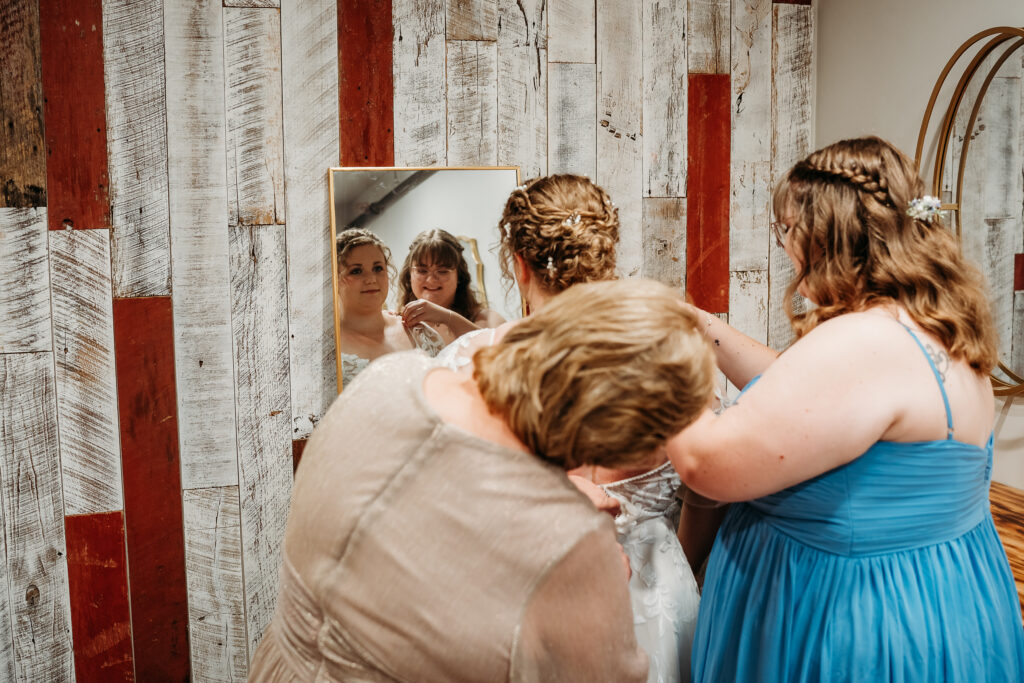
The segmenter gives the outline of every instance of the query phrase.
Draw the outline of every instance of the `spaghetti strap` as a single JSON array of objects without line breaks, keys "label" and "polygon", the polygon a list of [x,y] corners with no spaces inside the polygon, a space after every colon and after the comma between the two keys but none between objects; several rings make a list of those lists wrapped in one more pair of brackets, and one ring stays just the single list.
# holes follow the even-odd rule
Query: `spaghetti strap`
[{"label": "spaghetti strap", "polygon": [[917,335],[910,327],[900,322],[917,344],[921,350],[929,364],[939,386],[945,408],[947,427],[947,440],[952,440],[953,436],[953,423],[950,405],[942,377],[930,355]]}]

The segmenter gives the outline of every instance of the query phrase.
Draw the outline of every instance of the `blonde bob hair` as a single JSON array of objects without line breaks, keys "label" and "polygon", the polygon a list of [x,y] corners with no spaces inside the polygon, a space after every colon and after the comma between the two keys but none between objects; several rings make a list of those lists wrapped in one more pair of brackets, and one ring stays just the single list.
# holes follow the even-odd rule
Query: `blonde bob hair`
[{"label": "blonde bob hair", "polygon": [[714,366],[710,349],[696,319],[678,294],[660,283],[642,280],[622,280],[577,285],[554,297],[543,309],[514,326],[498,344],[479,350],[474,357],[474,377],[491,412],[504,418],[518,438],[541,458],[567,469],[583,465],[622,467],[645,464],[654,450],[693,421],[709,403],[713,388]]},{"label": "blonde bob hair", "polygon": [[[786,242],[797,263],[797,273],[785,296],[787,312],[799,337],[827,319],[880,304],[899,303],[920,327],[938,339],[954,359],[963,360],[979,373],[989,373],[999,359],[990,305],[979,270],[964,258],[957,239],[936,216],[929,221],[910,217],[907,212],[911,201],[926,194],[915,164],[891,144],[875,136],[840,141],[815,152],[796,164],[780,181],[773,195],[773,208],[777,219],[788,224]],[[794,315],[791,302],[798,289],[818,305],[811,310]]]}]

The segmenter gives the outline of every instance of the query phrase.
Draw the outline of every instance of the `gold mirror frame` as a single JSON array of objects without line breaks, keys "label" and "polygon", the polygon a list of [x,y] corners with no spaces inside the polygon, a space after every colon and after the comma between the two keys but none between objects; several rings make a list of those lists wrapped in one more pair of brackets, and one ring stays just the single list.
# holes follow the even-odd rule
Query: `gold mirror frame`
[{"label": "gold mirror frame", "polygon": [[[943,69],[932,91],[923,119],[917,143],[915,157],[917,165],[921,167],[926,136],[931,117],[941,90],[954,66],[969,49],[986,38],[992,37],[972,59],[961,76],[954,90],[941,122],[932,178],[932,195],[940,197],[947,155],[957,114],[968,86],[987,57],[1010,41],[1016,39],[996,61],[984,79],[969,117],[966,130],[972,131],[988,88],[996,74],[1008,58],[1024,45],[1024,28],[1006,27],[995,27],[977,33],[966,41],[956,50]],[[941,205],[941,210],[950,211],[953,217],[952,223],[957,236],[961,237],[961,213],[963,180],[971,136],[966,134],[962,147],[957,172],[955,202]],[[1009,381],[993,374],[991,378],[995,396],[1024,396],[1024,378],[1016,374],[1001,360],[997,367],[1008,377]]]},{"label": "gold mirror frame", "polygon": [[[386,171],[401,170],[405,171],[478,170],[514,170],[516,174],[516,186],[523,184],[521,168],[517,166],[476,166],[386,167],[368,166],[366,167],[331,167],[327,169],[330,226],[331,236],[332,298],[332,306],[334,318],[335,348],[335,358],[337,378],[337,393],[341,393],[343,389],[342,361],[338,346],[341,335],[341,319],[337,309],[338,291],[338,270],[336,240],[337,240],[334,171]],[[483,276],[484,272],[483,263],[476,238],[456,234],[457,239],[469,244],[476,268],[478,287],[486,305],[489,305]],[[521,311],[525,316],[525,300],[520,300]]]}]

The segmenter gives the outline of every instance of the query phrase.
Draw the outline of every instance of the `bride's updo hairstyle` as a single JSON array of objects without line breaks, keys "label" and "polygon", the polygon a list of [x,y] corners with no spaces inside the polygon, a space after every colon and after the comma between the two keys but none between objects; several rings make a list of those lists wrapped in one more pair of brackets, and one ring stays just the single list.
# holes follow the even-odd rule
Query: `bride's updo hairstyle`
[{"label": "bride's updo hairstyle", "polygon": [[498,344],[481,349],[474,355],[474,378],[491,412],[505,419],[516,436],[540,457],[566,469],[590,464],[606,467],[626,467],[645,464],[654,450],[693,421],[707,406],[713,390],[714,366],[711,353],[696,316],[688,310],[681,297],[666,286],[650,280],[624,280],[577,285],[554,297],[547,305],[512,328]]},{"label": "bride's updo hairstyle", "polygon": [[[785,297],[787,312],[798,335],[835,316],[886,303],[898,302],[921,328],[939,339],[954,359],[964,360],[979,373],[989,373],[998,360],[997,339],[981,272],[963,257],[957,238],[943,224],[937,211],[921,212],[910,204],[925,197],[925,188],[914,162],[885,140],[875,137],[839,141],[815,152],[796,164],[780,181],[772,196],[775,218],[788,226],[785,243],[797,262],[797,273]],[[806,312],[794,315],[791,302],[798,288],[818,306]]]},{"label": "bride's updo hairstyle", "polygon": [[515,189],[508,198],[499,223],[500,241],[499,254],[503,275],[513,282],[513,255],[518,253],[539,279],[545,289],[553,293],[560,292],[577,283],[615,279],[615,253],[619,235],[618,211],[605,191],[585,177],[565,174],[536,178]]},{"label": "bride's updo hairstyle", "polygon": [[368,230],[360,228],[346,228],[339,232],[336,239],[336,254],[339,273],[344,273],[347,254],[357,247],[370,245],[378,247],[383,255],[389,277],[394,278],[391,252],[385,243],[374,233]]}]

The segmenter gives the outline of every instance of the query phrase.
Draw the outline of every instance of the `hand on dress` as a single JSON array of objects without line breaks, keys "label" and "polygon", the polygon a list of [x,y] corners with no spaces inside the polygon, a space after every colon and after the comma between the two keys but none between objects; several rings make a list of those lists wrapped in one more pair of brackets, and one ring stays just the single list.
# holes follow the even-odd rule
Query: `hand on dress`
[{"label": "hand on dress", "polygon": [[410,329],[421,323],[448,324],[452,321],[453,312],[449,309],[424,299],[418,299],[406,305],[402,310],[401,315],[406,328]]},{"label": "hand on dress", "polygon": [[[578,475],[569,474],[568,478],[578,489],[588,497],[598,510],[607,513],[614,517],[620,513],[620,502],[606,493],[604,489],[588,479]],[[619,551],[626,570],[627,578],[631,577],[631,569],[628,557],[619,543]]]}]

